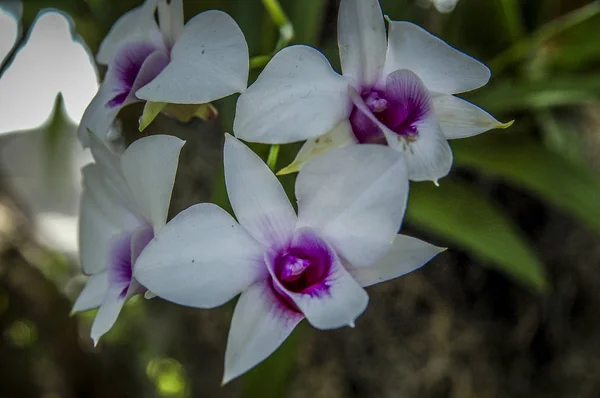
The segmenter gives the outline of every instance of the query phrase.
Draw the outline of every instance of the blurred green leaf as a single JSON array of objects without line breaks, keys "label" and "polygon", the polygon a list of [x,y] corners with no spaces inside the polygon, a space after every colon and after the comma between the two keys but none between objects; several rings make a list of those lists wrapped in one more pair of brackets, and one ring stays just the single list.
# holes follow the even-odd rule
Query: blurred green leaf
[{"label": "blurred green leaf", "polygon": [[454,152],[456,165],[472,167],[490,175],[501,177],[538,195],[543,199],[570,213],[588,225],[600,231],[600,177],[584,166],[573,163],[564,157],[549,151],[534,141],[508,133],[499,132],[465,140],[456,141],[452,144]]},{"label": "blurred green leaf", "polygon": [[543,25],[529,36],[520,40],[508,49],[500,54],[489,63],[490,68],[496,72],[500,71],[515,62],[537,50],[543,45],[558,36],[600,15],[600,2],[595,1],[585,6],[557,19],[551,21]]},{"label": "blurred green leaf", "polygon": [[286,0],[281,3],[288,12],[289,17],[294,27],[295,33],[295,38],[294,42],[297,44],[316,45],[319,40],[326,12],[327,0],[306,0],[302,1],[290,0]]},{"label": "blurred green leaf", "polygon": [[596,75],[556,75],[544,80],[536,81],[519,81],[511,83],[504,80],[502,84],[496,84],[485,89],[465,96],[468,100],[472,101],[492,113],[545,108],[559,106],[565,106],[596,102],[600,99],[600,76]]},{"label": "blurred green leaf", "polygon": [[532,248],[511,220],[485,196],[463,184],[444,179],[437,188],[432,183],[412,183],[406,216],[408,222],[413,223],[442,237],[452,244],[456,244],[479,258],[490,261],[490,265],[494,266],[517,281],[538,291],[543,291],[548,287],[543,267]]}]

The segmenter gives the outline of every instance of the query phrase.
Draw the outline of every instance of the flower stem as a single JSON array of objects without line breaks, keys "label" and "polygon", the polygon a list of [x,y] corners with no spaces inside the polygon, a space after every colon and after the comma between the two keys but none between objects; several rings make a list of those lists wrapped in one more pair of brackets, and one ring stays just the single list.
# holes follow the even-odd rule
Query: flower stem
[{"label": "flower stem", "polygon": [[261,68],[265,66],[270,60],[272,58],[271,55],[259,55],[250,58],[250,69]]},{"label": "flower stem", "polygon": [[294,39],[294,29],[291,22],[283,10],[278,0],[261,0],[270,17],[279,29],[279,37],[273,52],[271,54],[252,57],[250,61],[250,69],[260,68],[265,66],[276,53],[288,45]]},{"label": "flower stem", "polygon": [[279,153],[280,145],[271,145],[269,151],[267,162],[268,167],[273,171],[275,171],[277,160]]},{"label": "flower stem", "polygon": [[278,0],[262,0],[262,2],[274,23],[278,26],[280,34],[274,53],[275,53],[287,45],[293,39],[294,35],[294,30],[292,25],[289,19],[283,10]]}]

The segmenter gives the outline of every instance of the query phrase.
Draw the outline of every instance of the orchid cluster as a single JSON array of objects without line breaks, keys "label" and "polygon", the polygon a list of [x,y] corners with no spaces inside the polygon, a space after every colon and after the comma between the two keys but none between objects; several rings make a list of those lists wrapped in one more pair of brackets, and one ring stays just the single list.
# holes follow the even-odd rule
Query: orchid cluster
[{"label": "orchid cluster", "polygon": [[[437,181],[449,173],[453,158],[447,139],[466,137],[505,126],[481,109],[453,95],[486,85],[491,72],[482,64],[411,23],[388,20],[388,33],[378,0],[341,0],[338,35],[343,74],[337,74],[319,51],[307,46],[287,46],[272,58],[254,84],[247,88],[249,57],[244,35],[233,19],[221,11],[205,11],[184,23],[182,0],[149,0],[120,18],[103,41],[96,60],[109,66],[105,80],[83,117],[78,134],[83,145],[89,146],[96,162],[83,168],[84,189],[80,220],[80,250],[82,269],[90,278],[74,306],[74,312],[100,307],[90,331],[95,343],[113,326],[124,303],[133,295],[144,293],[186,306],[214,309],[239,295],[231,325],[226,351],[224,383],[244,373],[272,354],[304,317],[317,330],[353,326],[370,301],[365,287],[399,277],[422,266],[444,249],[399,233],[407,202],[410,181]],[[194,204],[167,222],[168,210],[183,141],[170,135],[154,135],[137,140],[120,154],[108,149],[108,134],[121,107],[142,100],[159,111],[183,104],[210,106],[210,102],[239,92],[233,135],[225,134],[224,164],[226,188],[235,217],[212,203]],[[307,140],[293,163],[278,173],[299,172],[295,186],[297,212],[270,168],[240,140],[275,145]]]}]

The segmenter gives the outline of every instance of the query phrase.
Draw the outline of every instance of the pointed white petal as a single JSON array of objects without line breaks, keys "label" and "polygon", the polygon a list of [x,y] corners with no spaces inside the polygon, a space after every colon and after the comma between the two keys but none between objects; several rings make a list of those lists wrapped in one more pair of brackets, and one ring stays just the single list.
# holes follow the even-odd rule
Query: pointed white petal
[{"label": "pointed white petal", "polygon": [[108,278],[107,271],[91,276],[73,305],[72,312],[80,312],[89,310],[100,306],[102,303],[108,291]]},{"label": "pointed white petal", "polygon": [[165,135],[156,135],[143,138],[136,141],[128,147],[121,157],[121,168],[126,181],[142,213],[148,222],[152,224],[155,234],[165,225],[167,218],[171,196],[178,164],[180,151],[185,142],[177,137]]},{"label": "pointed white petal", "polygon": [[248,47],[242,32],[234,20],[224,12],[212,10],[197,15],[186,24],[181,35],[171,51],[171,63],[149,84],[135,93],[138,98],[154,102],[164,102],[182,104],[207,103],[244,90],[247,84],[249,65]]},{"label": "pointed white petal", "polygon": [[326,58],[315,49],[305,46],[292,46],[283,49],[273,57],[253,85],[240,95],[237,104],[234,126],[234,132],[237,137],[250,142],[275,143],[286,144],[320,136],[329,131],[350,114],[351,104],[347,96],[347,81],[334,72]]},{"label": "pointed white petal", "polygon": [[157,0],[146,0],[143,4],[129,11],[123,15],[115,22],[106,36],[100,45],[96,58],[98,63],[107,65],[112,61],[122,45],[127,42],[141,40],[151,40],[158,43],[162,40],[160,32],[154,18]]},{"label": "pointed white petal", "polygon": [[491,73],[487,67],[473,58],[453,48],[443,41],[416,25],[408,22],[389,21],[388,49],[384,70],[384,76],[400,69],[407,69],[417,74],[430,91],[451,94],[470,91],[485,85],[489,80]]},{"label": "pointed white petal", "polygon": [[389,249],[400,227],[405,209],[408,192],[407,168],[402,155],[385,146],[365,144],[351,146],[333,150],[308,162],[299,174],[296,184],[296,193],[299,208],[298,227],[308,227],[319,230],[322,235],[336,250],[344,258],[355,266],[368,266],[381,258]]},{"label": "pointed white petal", "polygon": [[258,241],[268,248],[275,246],[281,247],[290,242],[296,223],[296,214],[282,186],[270,169],[256,154],[245,145],[227,133],[224,151],[224,167],[226,184],[230,202],[239,223]]},{"label": "pointed white petal", "polygon": [[470,137],[496,128],[508,128],[513,122],[505,123],[501,123],[488,113],[482,109],[462,99],[449,95],[444,95],[433,98],[433,104],[435,111],[436,117],[446,138],[451,139]]},{"label": "pointed white petal", "polygon": [[263,249],[227,212],[212,204],[199,204],[186,209],[170,221],[154,239],[145,248],[137,259],[134,269],[134,276],[145,287],[160,297],[178,304],[202,308],[212,308],[225,303],[257,281],[264,278],[267,272],[263,260]]},{"label": "pointed white petal", "polygon": [[386,40],[385,26],[379,0],[341,0],[338,17],[338,36],[340,57],[344,76],[352,80],[358,86],[373,86],[379,78],[385,61],[387,45]]},{"label": "pointed white petal", "polygon": [[343,147],[358,143],[352,131],[352,127],[347,119],[344,119],[332,130],[325,135],[307,140],[300,150],[292,163],[277,173],[278,176],[300,171],[304,164],[316,156],[326,152],[332,149]]},{"label": "pointed white petal", "polygon": [[108,104],[114,95],[110,87],[103,85],[87,107],[83,115],[77,131],[79,140],[84,147],[89,147],[89,132],[93,133],[102,141],[106,141],[108,132],[113,124],[115,118],[122,106],[109,106]]},{"label": "pointed white petal", "polygon": [[397,235],[392,248],[383,258],[371,267],[355,268],[350,268],[349,272],[360,285],[365,287],[390,280],[407,274],[419,268],[425,264],[438,254],[444,251],[446,248],[441,248],[415,238],[404,235]]},{"label": "pointed white petal", "polygon": [[110,330],[115,323],[122,308],[125,302],[125,298],[121,296],[121,289],[117,289],[110,287],[103,302],[93,322],[91,330],[91,337],[94,342],[94,345],[97,345],[100,338]]},{"label": "pointed white petal", "polygon": [[303,319],[303,315],[288,308],[274,293],[269,283],[262,281],[251,286],[241,296],[236,305],[229,333],[225,358],[225,369],[223,379],[224,384],[241,375],[265,359],[277,349],[285,340],[296,326]]},{"label": "pointed white petal", "polygon": [[[318,286],[312,286],[309,292],[294,292],[286,289],[274,275],[272,279],[278,290],[285,293],[302,312],[312,326],[318,329],[333,329],[348,326],[353,327],[356,319],[366,309],[369,299],[365,290],[358,284],[344,267],[333,251],[330,248],[331,267],[328,274]],[[271,259],[268,254],[265,258],[269,263],[270,269],[275,269]]]}]

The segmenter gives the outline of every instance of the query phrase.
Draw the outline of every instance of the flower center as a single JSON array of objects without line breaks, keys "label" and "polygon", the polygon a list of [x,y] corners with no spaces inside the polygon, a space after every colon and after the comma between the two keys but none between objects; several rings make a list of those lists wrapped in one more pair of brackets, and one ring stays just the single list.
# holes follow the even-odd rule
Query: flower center
[{"label": "flower center", "polygon": [[113,97],[106,103],[110,107],[117,107],[122,106],[126,102],[132,91],[140,88],[154,79],[166,66],[166,61],[165,57],[150,59],[149,63],[145,62],[159,49],[154,43],[143,42],[131,42],[122,46],[110,66],[104,83],[110,86]]},{"label": "flower center", "polygon": [[[375,118],[392,131],[410,142],[416,140],[419,134],[419,123],[428,116],[431,108],[429,93],[420,80],[415,74],[407,70],[399,70],[389,75],[384,89],[372,88],[363,89],[361,96],[365,104]],[[352,110],[350,117],[352,129],[359,143],[388,144],[379,125],[355,106]]]},{"label": "flower center", "polygon": [[274,256],[273,267],[274,275],[282,286],[286,289],[292,292],[312,293],[313,290],[318,290],[324,279],[328,275],[332,265],[333,259],[331,251],[327,244],[317,236],[313,231],[307,230],[302,230],[294,238],[290,246],[286,249]]},{"label": "flower center", "polygon": [[293,254],[286,254],[281,260],[281,270],[280,277],[282,281],[289,282],[293,282],[300,278],[307,268],[309,268],[311,264],[310,260],[302,258]]}]

